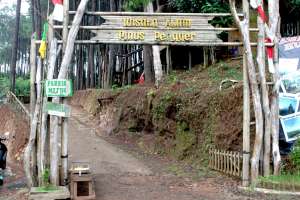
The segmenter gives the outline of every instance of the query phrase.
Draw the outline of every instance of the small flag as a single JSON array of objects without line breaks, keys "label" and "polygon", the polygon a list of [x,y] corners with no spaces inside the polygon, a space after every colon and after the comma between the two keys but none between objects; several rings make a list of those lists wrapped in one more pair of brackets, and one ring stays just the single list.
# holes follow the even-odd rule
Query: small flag
[{"label": "small flag", "polygon": [[42,39],[39,50],[40,56],[43,60],[44,59],[46,58],[47,44],[46,42],[47,40],[48,24],[46,22],[43,27]]},{"label": "small flag", "polygon": [[[273,47],[267,47],[267,57],[269,69],[269,72],[273,74],[275,73],[274,60],[274,51]],[[268,39],[267,37],[266,42],[270,42],[271,43],[272,41],[269,37]]]},{"label": "small flag", "polygon": [[52,0],[52,2],[54,5],[54,10],[52,14],[53,18],[53,20],[60,21],[58,22],[63,22],[63,13],[64,9],[63,4],[63,0]]}]

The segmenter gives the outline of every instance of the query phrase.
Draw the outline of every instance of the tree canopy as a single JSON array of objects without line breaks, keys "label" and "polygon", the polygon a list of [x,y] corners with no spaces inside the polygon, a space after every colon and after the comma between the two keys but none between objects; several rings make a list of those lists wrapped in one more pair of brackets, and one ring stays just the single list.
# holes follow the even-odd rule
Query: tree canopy
[{"label": "tree canopy", "polygon": [[[0,66],[9,62],[12,48],[12,36],[14,31],[15,23],[15,7],[4,7],[0,9]],[[23,53],[26,54],[26,47],[28,47],[30,41],[30,37],[32,32],[31,20],[30,16],[21,15],[20,31],[19,38],[19,47],[18,51]]]}]

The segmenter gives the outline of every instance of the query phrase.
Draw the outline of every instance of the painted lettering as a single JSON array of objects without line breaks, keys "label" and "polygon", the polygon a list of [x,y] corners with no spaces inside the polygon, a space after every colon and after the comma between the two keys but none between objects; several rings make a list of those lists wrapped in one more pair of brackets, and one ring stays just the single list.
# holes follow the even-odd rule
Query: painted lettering
[{"label": "painted lettering", "polygon": [[126,27],[151,27],[155,28],[158,27],[158,19],[154,19],[140,18],[127,18],[123,19],[123,26]]},{"label": "painted lettering", "polygon": [[119,31],[118,36],[119,40],[126,41],[143,41],[145,38],[145,33],[143,32],[131,32],[123,31]]},{"label": "painted lettering", "polygon": [[192,25],[192,20],[190,19],[176,19],[172,20],[167,20],[165,26],[168,28],[190,28]]}]

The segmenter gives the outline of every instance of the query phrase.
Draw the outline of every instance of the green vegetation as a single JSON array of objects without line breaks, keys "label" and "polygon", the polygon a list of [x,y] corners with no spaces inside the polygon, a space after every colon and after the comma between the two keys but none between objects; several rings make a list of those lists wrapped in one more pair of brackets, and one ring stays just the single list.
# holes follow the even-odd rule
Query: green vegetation
[{"label": "green vegetation", "polygon": [[[192,0],[188,1],[184,0],[171,0],[169,1],[171,6],[176,9],[180,12],[204,13],[229,13],[230,9],[228,3],[220,0]],[[228,27],[233,24],[233,20],[232,17],[215,17],[211,22],[212,25],[220,27]],[[223,36],[224,32],[221,36],[222,38]]]},{"label": "green vegetation", "polygon": [[150,2],[154,0],[126,0],[126,2],[124,8],[125,10],[132,11],[140,10],[146,5]]},{"label": "green vegetation", "polygon": [[296,187],[299,188],[300,186],[300,173],[299,175],[287,174],[283,174],[279,176],[259,177],[259,182],[263,185],[270,185],[275,189],[280,189],[280,187],[283,187],[287,189],[292,189]]},{"label": "green vegetation", "polygon": [[177,125],[175,138],[174,143],[174,147],[171,152],[176,159],[181,160],[187,157],[190,153],[189,151],[193,149],[193,147],[196,143],[196,136],[192,130],[191,130],[186,122],[178,122]]},{"label": "green vegetation", "polygon": [[294,168],[294,170],[293,168],[294,172],[298,173],[300,177],[300,141],[298,141],[297,146],[296,144],[291,154],[291,158],[292,164]]},{"label": "green vegetation", "polygon": [[50,175],[50,171],[47,167],[47,170],[46,168],[43,174],[43,183],[47,186],[49,186],[49,179]]},{"label": "green vegetation", "polygon": [[215,82],[220,82],[223,80],[227,79],[242,80],[243,77],[242,72],[239,68],[238,70],[239,65],[237,66],[231,65],[224,62],[221,62],[216,65],[209,68],[208,70],[208,74],[210,79]]},{"label": "green vegetation", "polygon": [[45,186],[39,187],[37,188],[37,192],[43,193],[54,192],[59,190],[58,187],[51,185],[50,182],[49,177],[50,179],[50,169],[48,168],[46,168],[44,172],[42,177],[43,179],[43,185]]},{"label": "green vegetation", "polygon": [[8,77],[4,76],[0,76],[0,98],[1,98],[6,95],[6,94],[9,90],[9,87],[10,83]]},{"label": "green vegetation", "polygon": [[16,79],[16,88],[15,92],[17,96],[30,96],[30,81],[29,79],[25,79],[25,78],[20,77]]},{"label": "green vegetation", "polygon": [[170,92],[166,92],[161,98],[158,104],[159,105],[156,105],[153,109],[153,111],[154,119],[158,120],[163,118],[165,116],[166,110],[171,103],[175,95],[174,93]]},{"label": "green vegetation", "polygon": [[292,152],[289,156],[288,162],[285,163],[282,169],[281,174],[282,175],[277,176],[261,177],[259,178],[259,182],[262,186],[270,189],[283,190],[287,190],[298,191],[300,188],[300,140],[295,146]]},{"label": "green vegetation", "polygon": [[295,6],[299,7],[300,5],[300,0],[289,0],[288,3],[289,5],[290,3],[290,6],[296,7]]},{"label": "green vegetation", "polygon": [[178,80],[178,78],[175,72],[173,72],[167,76],[167,83],[169,84],[173,84],[177,82]]},{"label": "green vegetation", "polygon": [[112,84],[112,91],[114,92],[118,92],[127,91],[135,86],[133,85],[127,85],[123,87],[117,86],[119,85],[114,84],[113,86]]},{"label": "green vegetation", "polygon": [[48,187],[38,187],[36,191],[40,193],[47,193],[52,192],[59,191],[59,188],[55,186],[50,186]]},{"label": "green vegetation", "polygon": [[[25,78],[20,77],[16,79],[16,88],[15,92],[17,96],[29,96],[30,94],[30,80]],[[0,98],[6,95],[7,92],[9,91],[10,81],[8,77],[9,76],[0,76]]]}]

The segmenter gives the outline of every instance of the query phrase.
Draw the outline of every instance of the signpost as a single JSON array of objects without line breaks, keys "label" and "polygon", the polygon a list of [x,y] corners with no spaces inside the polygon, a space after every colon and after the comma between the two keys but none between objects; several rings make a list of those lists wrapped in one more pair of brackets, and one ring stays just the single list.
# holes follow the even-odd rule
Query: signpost
[{"label": "signpost", "polygon": [[46,106],[44,108],[44,112],[46,112],[50,115],[52,115],[62,117],[70,117],[71,115],[71,107],[67,105],[63,104],[54,103],[50,102],[47,102]]},{"label": "signpost", "polygon": [[46,80],[45,87],[45,92],[47,97],[69,97],[73,96],[73,91],[72,82],[71,80],[59,79],[54,79],[52,80]]},{"label": "signpost", "polygon": [[194,45],[198,46],[202,44],[221,43],[222,41],[216,36],[221,32],[208,23],[213,19],[213,16],[201,15],[197,15],[178,13],[143,13],[143,15],[132,13],[118,13],[116,14],[104,14],[100,16],[106,21],[97,28],[99,30],[93,30],[91,31],[97,35],[90,39],[101,43],[114,43],[118,44],[122,43],[131,44],[170,45]]}]

